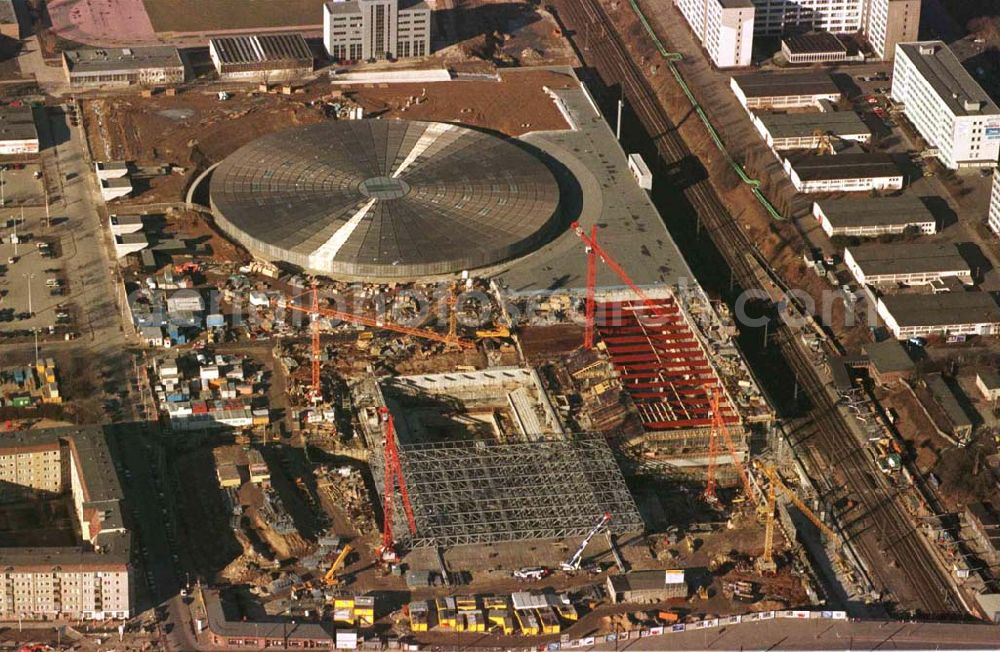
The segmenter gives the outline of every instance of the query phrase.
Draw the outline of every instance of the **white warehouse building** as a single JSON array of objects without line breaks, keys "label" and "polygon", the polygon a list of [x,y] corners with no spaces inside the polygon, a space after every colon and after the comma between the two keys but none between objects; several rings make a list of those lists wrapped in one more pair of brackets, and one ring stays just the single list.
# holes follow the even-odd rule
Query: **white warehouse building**
[{"label": "white warehouse building", "polygon": [[674,0],[694,34],[702,44],[715,65],[720,68],[749,66],[751,62],[755,12],[754,3],[750,0]]},{"label": "white warehouse building", "polygon": [[843,261],[860,285],[884,285],[888,284],[925,285],[951,277],[956,278],[966,284],[972,284],[972,270],[954,243],[921,243],[904,242],[888,244],[871,243],[845,249]]},{"label": "white warehouse building", "polygon": [[847,141],[868,144],[871,140],[871,130],[857,113],[849,110],[827,113],[777,113],[761,112],[750,115],[754,125],[769,147],[777,151],[800,149],[815,150],[824,144],[843,143]]},{"label": "white warehouse building", "polygon": [[965,69],[949,48],[941,40],[898,44],[893,70],[891,98],[902,105],[904,113],[931,147],[936,148],[941,162],[949,168],[995,167],[1000,153],[1000,109]]},{"label": "white warehouse building", "polygon": [[836,155],[804,155],[786,158],[783,167],[797,190],[802,193],[835,192],[866,192],[876,190],[901,190],[904,182],[902,173],[893,161],[890,155],[882,153],[853,153]]},{"label": "white warehouse building", "polygon": [[897,339],[931,335],[936,333],[962,335],[1000,335],[1000,309],[988,292],[946,292],[939,294],[889,294],[878,299],[876,308],[879,316]]},{"label": "white warehouse building", "polygon": [[890,234],[903,234],[909,227],[923,234],[933,234],[937,232],[936,219],[920,199],[909,194],[896,197],[866,198],[847,198],[822,200],[813,203],[813,214],[828,237],[842,236],[849,237],[874,237]]},{"label": "white warehouse building", "polygon": [[749,111],[756,109],[769,109],[782,110],[794,108],[816,108],[820,106],[820,101],[825,100],[835,103],[840,101],[842,93],[827,72],[802,72],[782,73],[758,72],[734,76],[730,79],[730,88],[743,107]]}]

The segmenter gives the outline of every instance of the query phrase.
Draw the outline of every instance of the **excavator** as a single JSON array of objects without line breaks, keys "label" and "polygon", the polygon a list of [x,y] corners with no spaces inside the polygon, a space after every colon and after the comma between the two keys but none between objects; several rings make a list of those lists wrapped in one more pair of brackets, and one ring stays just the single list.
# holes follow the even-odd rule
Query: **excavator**
[{"label": "excavator", "polygon": [[345,545],[339,554],[331,565],[329,569],[323,577],[323,583],[328,587],[335,587],[340,585],[343,581],[335,575],[344,564],[352,549],[351,545]]}]

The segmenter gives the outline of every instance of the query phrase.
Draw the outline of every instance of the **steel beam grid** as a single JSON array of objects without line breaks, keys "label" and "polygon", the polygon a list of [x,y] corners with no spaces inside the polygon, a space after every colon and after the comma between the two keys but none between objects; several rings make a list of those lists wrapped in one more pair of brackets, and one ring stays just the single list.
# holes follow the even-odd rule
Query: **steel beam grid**
[{"label": "steel beam grid", "polygon": [[[659,310],[640,302],[611,302],[599,304],[597,308],[597,326],[613,362],[621,375],[624,387],[637,407],[646,429],[664,429],[706,426],[711,424],[709,388],[721,388],[721,383],[695,336],[671,297],[656,300],[657,306],[677,315],[664,322]],[[739,417],[726,400],[723,405],[726,423],[739,424]]]},{"label": "steel beam grid", "polygon": [[[497,543],[536,539],[554,539],[585,536],[604,512],[612,513],[611,531],[620,534],[643,531],[643,522],[611,450],[602,437],[588,432],[569,439],[508,443],[476,441],[440,442],[399,445],[399,456],[417,521],[417,536],[410,536],[402,520],[393,529],[403,537],[398,543],[411,548]],[[377,488],[382,486],[381,451],[375,450],[371,465]],[[401,510],[395,510],[397,521]]]}]

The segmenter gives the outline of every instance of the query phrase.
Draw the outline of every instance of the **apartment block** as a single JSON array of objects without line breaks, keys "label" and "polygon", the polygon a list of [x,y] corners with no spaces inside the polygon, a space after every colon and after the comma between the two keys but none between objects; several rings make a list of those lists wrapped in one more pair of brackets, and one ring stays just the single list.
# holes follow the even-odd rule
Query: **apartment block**
[{"label": "apartment block", "polygon": [[[0,547],[0,619],[78,619],[91,620],[124,619],[131,617],[133,608],[130,557],[131,536],[124,524],[122,504],[123,492],[101,427],[70,427],[5,434],[0,440],[0,480],[6,491],[4,497],[9,501],[21,492],[20,498],[70,493],[78,527],[79,544],[56,547]],[[16,543],[18,533],[14,531],[7,534]]]},{"label": "apartment block", "polygon": [[893,60],[897,43],[915,41],[918,37],[920,13],[920,0],[868,0],[867,5],[866,36],[875,54],[882,60]]},{"label": "apartment block", "polygon": [[431,11],[428,5],[422,1],[386,0],[335,0],[324,4],[323,27],[324,46],[332,59],[339,61],[394,59],[425,56],[430,53]]},{"label": "apartment block", "polygon": [[756,8],[755,35],[766,36],[779,36],[797,31],[820,30],[837,34],[855,33],[862,30],[866,0],[753,0]]},{"label": "apartment block", "polygon": [[1000,109],[965,69],[949,48],[941,40],[897,44],[891,92],[892,100],[903,105],[903,112],[931,147],[936,149],[939,160],[948,168],[995,167],[1000,153]]},{"label": "apartment block", "polygon": [[715,65],[720,68],[749,66],[751,62],[755,9],[752,0],[676,0],[677,5],[689,26],[708,53]]},{"label": "apartment block", "polygon": [[[881,59],[892,59],[896,43],[916,40],[919,24],[920,0],[752,0],[753,12],[749,15],[743,2],[736,0],[674,0],[691,29],[703,44],[718,67],[747,63],[724,64],[720,61],[737,60],[745,47],[748,59],[754,36],[787,36],[815,30],[832,34],[862,34],[869,41],[876,56]],[[740,34],[736,50],[737,40],[731,36],[712,39],[713,25],[729,23],[729,34]],[[752,32],[744,31],[743,20],[752,22]],[[729,15],[728,22],[720,17]],[[722,35],[726,30],[718,29]]]},{"label": "apartment block", "polygon": [[988,214],[988,225],[994,233],[1000,236],[1000,168],[995,168],[993,172],[991,196]]}]

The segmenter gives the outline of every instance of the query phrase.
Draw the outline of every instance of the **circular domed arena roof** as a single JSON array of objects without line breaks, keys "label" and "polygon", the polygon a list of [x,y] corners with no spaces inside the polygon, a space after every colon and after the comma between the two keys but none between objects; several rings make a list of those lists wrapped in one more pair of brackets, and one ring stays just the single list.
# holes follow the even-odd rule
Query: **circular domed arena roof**
[{"label": "circular domed arena roof", "polygon": [[243,147],[225,159],[213,173],[210,193],[213,212],[221,228],[255,255],[273,261],[285,261],[317,274],[359,279],[424,277],[489,266],[527,253],[551,238],[558,226],[559,185],[547,166],[527,149],[512,141],[452,124],[422,122],[365,120],[322,123],[269,134]]}]

